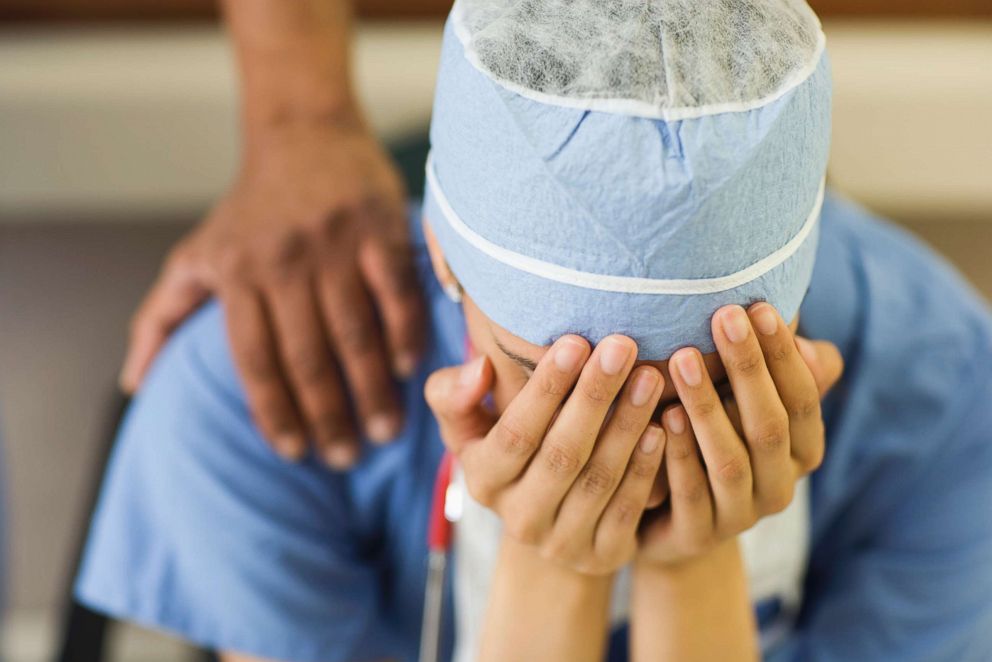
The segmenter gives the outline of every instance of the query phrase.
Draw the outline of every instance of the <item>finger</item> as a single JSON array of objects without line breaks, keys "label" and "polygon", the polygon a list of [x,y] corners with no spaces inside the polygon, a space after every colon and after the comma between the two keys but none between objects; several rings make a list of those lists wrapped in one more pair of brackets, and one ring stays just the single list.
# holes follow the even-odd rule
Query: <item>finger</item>
[{"label": "finger", "polygon": [[596,527],[594,544],[598,557],[610,564],[610,570],[615,569],[616,564],[625,561],[625,551],[636,544],[637,529],[649,498],[664,455],[666,436],[662,426],[652,423],[647,426],[630,458],[621,482],[606,507]]},{"label": "finger", "polygon": [[325,462],[333,467],[344,468],[350,466],[357,460],[360,450],[347,407],[347,400],[318,309],[312,284],[307,273],[301,269],[290,278],[282,279],[276,287],[271,284],[265,294],[276,335],[277,349],[283,370],[293,391],[295,401],[316,449]]},{"label": "finger", "polygon": [[400,241],[389,241],[378,236],[363,246],[360,260],[364,277],[373,296],[383,324],[394,374],[402,378],[410,377],[418,362],[424,344],[424,305],[419,286],[419,280],[408,238],[404,235]]},{"label": "finger", "polygon": [[590,456],[564,498],[555,521],[549,543],[555,550],[555,557],[568,556],[569,550],[578,551],[592,546],[597,523],[631,463],[632,469],[643,469],[641,465],[633,466],[632,453],[649,423],[664,386],[662,374],[651,366],[642,366],[633,371]]},{"label": "finger", "polygon": [[462,453],[461,459],[472,496],[485,505],[491,505],[497,490],[517,479],[542,441],[550,423],[567,394],[571,390],[590,352],[588,343],[580,337],[569,334],[557,340],[541,359],[534,373],[510,403],[481,443],[468,445]]},{"label": "finger", "polygon": [[609,412],[636,359],[637,349],[634,341],[623,336],[608,336],[599,343],[584,366],[575,387],[555,419],[513,494],[513,498],[520,509],[526,509],[535,515],[539,513],[546,517],[538,526],[550,528],[554,515],[591,453]]},{"label": "finger", "polygon": [[304,427],[291,397],[278,360],[272,333],[261,297],[252,287],[242,283],[222,284],[220,297],[225,310],[228,333],[234,359],[242,378],[252,416],[262,434],[284,458],[292,460],[300,459],[305,453],[307,446]]},{"label": "finger", "polygon": [[827,394],[840,378],[843,372],[844,364],[843,358],[838,349],[832,342],[820,340],[811,340],[797,336],[795,340],[800,353],[813,375],[821,398]]},{"label": "finger", "polygon": [[749,314],[754,324],[772,378],[788,417],[790,444],[790,456],[803,474],[822,460],[824,435],[819,392],[814,376],[801,355],[792,332],[772,306],[762,302],[751,307]]},{"label": "finger", "polygon": [[486,355],[480,355],[461,366],[440,369],[430,375],[424,386],[425,398],[439,425],[440,434],[447,448],[459,457],[466,444],[484,436],[494,424],[494,416],[484,407],[483,400],[491,388],[493,377],[492,367]]},{"label": "finger", "polygon": [[664,459],[662,459],[662,464],[657,473],[646,507],[649,509],[655,508],[663,504],[669,495],[669,487],[667,475],[667,470],[664,464]]},{"label": "finger", "polygon": [[351,396],[367,437],[375,443],[386,443],[400,433],[402,425],[402,415],[396,399],[395,387],[388,365],[388,360],[368,292],[356,278],[356,274],[326,269],[321,273],[318,288],[321,308],[325,323],[330,330],[338,364],[342,366]]},{"label": "finger", "polygon": [[714,506],[709,483],[699,455],[699,448],[683,406],[677,405],[667,409],[662,417],[666,433],[664,460],[667,469],[671,512],[668,518],[659,522],[657,531],[652,533],[669,542],[661,546],[676,548],[683,553],[693,553],[704,548],[712,541],[714,534]]},{"label": "finger", "polygon": [[681,402],[688,417],[704,459],[714,498],[717,528],[721,531],[736,532],[753,520],[754,505],[752,492],[753,482],[750,457],[746,446],[733,429],[704,365],[699,351],[694,348],[686,348],[677,351],[670,360],[674,367],[670,372]]},{"label": "finger", "polygon": [[761,514],[781,511],[791,501],[795,475],[790,453],[790,430],[788,414],[765,361],[762,347],[753,329],[748,315],[741,306],[733,305],[721,308],[713,317],[713,336],[722,362],[726,369],[740,416],[750,459],[754,499]]},{"label": "finger", "polygon": [[166,263],[161,274],[140,306],[131,323],[128,349],[119,378],[120,387],[128,394],[136,391],[155,356],[176,327],[205,301],[211,292],[198,279],[193,268],[183,259],[172,257]]}]

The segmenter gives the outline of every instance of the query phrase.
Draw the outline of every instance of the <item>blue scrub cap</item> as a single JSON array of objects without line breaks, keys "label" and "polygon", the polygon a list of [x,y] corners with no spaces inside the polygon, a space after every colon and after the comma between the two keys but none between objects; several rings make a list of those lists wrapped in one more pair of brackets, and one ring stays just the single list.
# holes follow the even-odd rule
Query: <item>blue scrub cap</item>
[{"label": "blue scrub cap", "polygon": [[629,335],[639,344],[641,359],[663,359],[686,344],[714,351],[708,319],[720,305],[768,300],[787,320],[794,317],[809,285],[815,254],[830,134],[830,78],[820,23],[806,4],[797,0],[757,0],[724,2],[619,0],[458,0],[446,24],[434,106],[424,212],[457,279],[481,310],[502,328],[532,343],[545,346],[564,333],[578,333],[594,343],[613,332]]}]

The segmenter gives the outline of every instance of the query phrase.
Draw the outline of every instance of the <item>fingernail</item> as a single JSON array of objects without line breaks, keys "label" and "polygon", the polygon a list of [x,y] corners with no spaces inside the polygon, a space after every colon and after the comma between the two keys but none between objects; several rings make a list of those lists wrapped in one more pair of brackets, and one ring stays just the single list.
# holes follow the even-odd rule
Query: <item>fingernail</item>
[{"label": "fingernail", "polygon": [[637,374],[631,389],[630,398],[631,403],[636,407],[641,407],[648,403],[657,386],[659,379],[657,371],[650,369],[642,369]]},{"label": "fingernail", "polygon": [[665,423],[671,433],[678,435],[684,433],[686,426],[686,420],[684,410],[680,407],[675,407],[665,412]]},{"label": "fingernail", "polygon": [[479,355],[461,367],[459,374],[458,383],[460,387],[468,387],[473,385],[477,382],[480,375],[482,366],[484,359],[484,355]]},{"label": "fingernail", "polygon": [[344,440],[334,443],[326,447],[323,452],[323,456],[325,463],[335,468],[343,469],[352,466],[357,459],[358,453],[357,446],[349,440]]},{"label": "fingernail", "polygon": [[728,339],[733,343],[739,343],[745,340],[748,336],[748,330],[749,324],[744,310],[739,306],[731,306],[721,311],[721,324],[724,332]]},{"label": "fingernail", "polygon": [[662,433],[662,429],[658,426],[654,424],[649,424],[641,438],[639,444],[640,450],[646,454],[651,454],[659,447]]},{"label": "fingernail", "polygon": [[611,376],[619,374],[626,364],[630,354],[630,348],[626,343],[614,338],[607,338],[600,343],[600,353],[599,355],[601,368],[606,374]]},{"label": "fingernail", "polygon": [[394,373],[401,378],[409,378],[415,371],[418,361],[417,356],[410,352],[401,352],[394,358]]},{"label": "fingernail", "polygon": [[578,367],[583,357],[584,351],[582,344],[573,339],[564,339],[555,346],[554,364],[559,371],[566,373],[574,372]]},{"label": "fingernail", "polygon": [[375,442],[380,443],[388,441],[395,437],[398,431],[397,421],[393,415],[384,413],[378,413],[370,416],[366,424],[366,432],[369,438]]},{"label": "fingernail", "polygon": [[277,436],[273,441],[276,452],[286,460],[295,461],[301,459],[305,450],[305,444],[302,438],[298,435],[294,433],[284,433]]},{"label": "fingernail", "polygon": [[755,327],[760,334],[769,336],[773,335],[777,332],[778,326],[777,316],[773,308],[769,305],[760,305],[752,314],[752,320]]},{"label": "fingernail", "polygon": [[695,352],[691,351],[683,351],[675,357],[676,366],[684,382],[690,386],[695,387],[701,384],[702,376],[698,358]]}]

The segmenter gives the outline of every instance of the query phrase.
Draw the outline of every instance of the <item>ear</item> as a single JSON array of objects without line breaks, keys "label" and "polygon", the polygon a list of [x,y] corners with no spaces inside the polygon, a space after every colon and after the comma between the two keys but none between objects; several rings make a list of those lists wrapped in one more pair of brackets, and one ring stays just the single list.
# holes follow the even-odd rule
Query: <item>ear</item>
[{"label": "ear", "polygon": [[435,275],[445,292],[450,294],[448,296],[453,298],[451,293],[456,292],[460,295],[461,287],[446,261],[442,250],[434,232],[428,219],[424,218],[422,222],[423,229],[432,265]]}]

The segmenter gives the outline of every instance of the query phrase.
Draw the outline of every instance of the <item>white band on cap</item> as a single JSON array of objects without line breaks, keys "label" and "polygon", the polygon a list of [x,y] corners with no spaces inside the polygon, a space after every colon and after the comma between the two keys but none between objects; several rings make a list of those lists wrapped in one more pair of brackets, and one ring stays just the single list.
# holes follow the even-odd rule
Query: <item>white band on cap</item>
[{"label": "white band on cap", "polygon": [[450,227],[473,247],[493,259],[515,269],[535,276],[573,286],[618,293],[672,295],[699,295],[716,293],[736,288],[757,279],[783,263],[798,251],[813,230],[819,217],[824,197],[825,179],[821,180],[813,207],[799,231],[784,245],[764,258],[739,271],[724,276],[695,279],[658,279],[600,274],[580,271],[537,259],[502,247],[481,236],[465,224],[451,206],[437,180],[432,155],[428,154],[426,165],[426,176],[429,189]]}]

